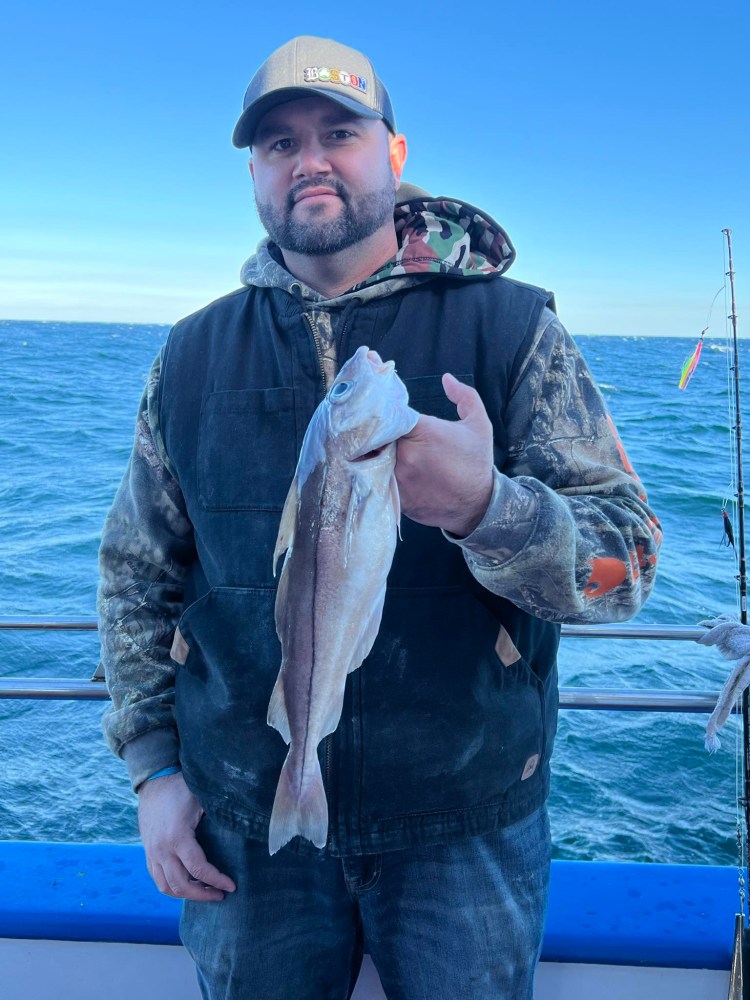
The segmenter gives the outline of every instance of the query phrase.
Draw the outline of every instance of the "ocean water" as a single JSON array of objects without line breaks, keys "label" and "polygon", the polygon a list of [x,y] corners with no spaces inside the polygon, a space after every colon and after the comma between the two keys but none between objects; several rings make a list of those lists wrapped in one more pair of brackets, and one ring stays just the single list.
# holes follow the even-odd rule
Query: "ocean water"
[{"label": "ocean water", "polygon": [[[169,331],[160,326],[0,321],[0,615],[94,615],[99,531],[129,455],[137,404],[151,363]],[[707,340],[699,367],[686,393],[676,389],[682,362],[696,344],[693,339],[634,338],[581,337],[577,340],[600,385],[665,532],[658,584],[639,621],[691,625],[706,617],[736,610],[736,564],[732,550],[722,544],[722,505],[732,506],[730,416],[727,395],[729,353],[723,339]],[[710,757],[703,749],[704,716],[562,710],[555,754],[551,813],[557,858],[732,864],[736,861],[738,721],[725,726],[722,750]],[[135,804],[122,763],[110,755],[101,736],[102,703],[0,700],[0,839],[131,842],[137,839]],[[718,691],[731,668],[715,651],[687,642],[564,639],[560,659],[561,685]],[[0,676],[89,678],[98,663],[96,633],[0,632]],[[741,344],[741,369],[750,367],[750,341]]]}]

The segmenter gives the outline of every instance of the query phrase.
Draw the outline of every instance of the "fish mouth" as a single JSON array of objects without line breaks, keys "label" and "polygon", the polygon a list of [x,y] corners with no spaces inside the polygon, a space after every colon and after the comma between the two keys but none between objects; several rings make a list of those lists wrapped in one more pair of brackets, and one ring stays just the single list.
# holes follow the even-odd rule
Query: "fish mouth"
[{"label": "fish mouth", "polygon": [[391,360],[384,362],[378,353],[373,350],[369,350],[366,356],[376,374],[386,374],[395,371],[395,362]]}]

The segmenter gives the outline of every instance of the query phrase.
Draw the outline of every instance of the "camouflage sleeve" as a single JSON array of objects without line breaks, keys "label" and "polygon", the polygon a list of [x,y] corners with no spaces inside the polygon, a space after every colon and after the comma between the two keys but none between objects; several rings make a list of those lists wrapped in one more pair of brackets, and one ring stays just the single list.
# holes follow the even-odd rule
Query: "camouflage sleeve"
[{"label": "camouflage sleeve", "polygon": [[484,519],[467,538],[452,540],[461,546],[470,571],[482,585],[537,617],[558,622],[581,623],[618,622],[632,617],[639,610],[653,586],[661,532],[638,477],[630,465],[600,393],[581,354],[555,315],[546,308],[511,392],[506,414],[509,449],[504,469],[495,471],[494,493]]},{"label": "camouflage sleeve", "polygon": [[99,623],[103,665],[112,703],[103,720],[105,736],[110,748],[125,759],[134,789],[152,773],[179,760],[179,746],[174,714],[174,664],[169,654],[183,601],[183,582],[194,555],[193,534],[181,491],[171,470],[158,427],[156,399],[162,358],[158,357],[152,368],[137,416],[134,446],[126,471],[104,526],[100,551],[100,581],[98,593]]}]

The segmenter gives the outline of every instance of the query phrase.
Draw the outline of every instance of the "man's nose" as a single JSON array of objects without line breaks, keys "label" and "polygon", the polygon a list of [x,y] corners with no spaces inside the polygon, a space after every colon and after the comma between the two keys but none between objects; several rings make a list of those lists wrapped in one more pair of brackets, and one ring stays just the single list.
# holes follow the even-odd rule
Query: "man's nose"
[{"label": "man's nose", "polygon": [[294,169],[294,176],[298,178],[328,173],[332,169],[324,147],[318,142],[312,141],[300,145]]}]

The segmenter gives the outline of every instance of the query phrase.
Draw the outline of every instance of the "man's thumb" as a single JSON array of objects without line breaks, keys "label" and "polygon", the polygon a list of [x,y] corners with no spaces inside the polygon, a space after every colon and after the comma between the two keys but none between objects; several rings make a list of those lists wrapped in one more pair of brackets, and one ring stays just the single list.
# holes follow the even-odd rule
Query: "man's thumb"
[{"label": "man's thumb", "polygon": [[449,373],[445,373],[442,377],[443,388],[449,400],[456,404],[460,420],[483,419],[489,421],[483,402],[474,388],[463,383]]}]

